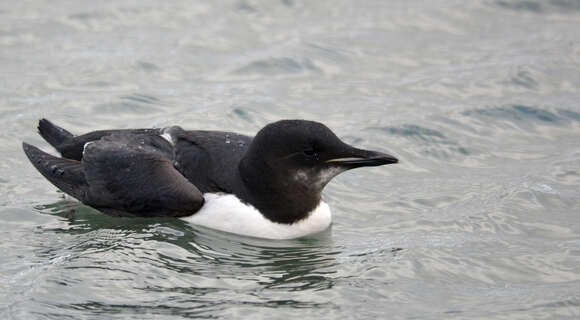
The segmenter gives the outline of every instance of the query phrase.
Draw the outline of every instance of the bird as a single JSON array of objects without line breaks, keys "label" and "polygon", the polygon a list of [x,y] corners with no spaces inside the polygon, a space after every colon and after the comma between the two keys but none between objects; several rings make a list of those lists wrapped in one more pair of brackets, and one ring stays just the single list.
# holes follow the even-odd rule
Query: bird
[{"label": "bird", "polygon": [[79,201],[108,215],[130,217],[177,217],[191,224],[245,236],[270,239],[294,239],[321,232],[329,227],[332,219],[329,205],[322,200],[321,192],[331,179],[342,172],[356,168],[378,166],[397,163],[399,159],[386,153],[356,148],[342,141],[323,123],[305,120],[281,120],[265,125],[254,137],[226,131],[186,130],[178,126],[141,129],[98,130],[76,136],[46,119],[40,119],[37,132],[60,153],[61,157],[53,156],[23,141],[23,150],[34,167],[53,185]]}]

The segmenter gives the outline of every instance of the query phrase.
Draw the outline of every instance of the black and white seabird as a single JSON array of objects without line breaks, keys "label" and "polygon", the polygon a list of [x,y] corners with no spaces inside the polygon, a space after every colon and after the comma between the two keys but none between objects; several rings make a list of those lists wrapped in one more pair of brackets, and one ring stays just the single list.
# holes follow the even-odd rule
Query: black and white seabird
[{"label": "black and white seabird", "polygon": [[190,223],[241,235],[275,239],[287,239],[300,237],[322,231],[331,224],[330,208],[321,199],[321,193],[326,184],[337,174],[353,168],[398,163],[397,158],[387,154],[355,148],[343,142],[326,126],[317,122],[301,120],[283,120],[269,124],[259,131],[254,138],[230,132],[214,131],[188,131],[176,126],[159,129],[102,130],[76,136],[42,118],[38,126],[39,134],[61,153],[61,158],[50,155],[27,143],[23,143],[24,152],[39,172],[58,188],[87,205],[110,215],[151,217],[168,216],[180,217]]}]

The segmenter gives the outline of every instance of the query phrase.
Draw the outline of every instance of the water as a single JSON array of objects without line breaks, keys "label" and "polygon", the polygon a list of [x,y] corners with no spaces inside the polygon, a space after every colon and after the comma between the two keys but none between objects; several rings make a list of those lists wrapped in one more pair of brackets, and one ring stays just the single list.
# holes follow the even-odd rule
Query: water
[{"label": "water", "polygon": [[[237,318],[268,319],[309,318],[332,319],[575,319],[580,317],[580,30],[580,3],[574,0],[422,1],[283,1],[168,2],[140,1],[3,2],[0,6],[0,152],[0,315],[1,319],[130,319]],[[348,143],[392,153],[402,160],[398,165],[354,170],[338,176],[325,190],[324,197],[334,212],[333,228],[320,235],[292,241],[266,241],[241,237],[195,227],[174,219],[124,219],[108,217],[61,196],[26,160],[20,145],[23,140],[50,150],[35,132],[36,121],[44,116],[76,133],[99,129],[178,125],[192,129],[226,129],[252,135],[268,122],[283,118],[305,118],[324,122]]]}]

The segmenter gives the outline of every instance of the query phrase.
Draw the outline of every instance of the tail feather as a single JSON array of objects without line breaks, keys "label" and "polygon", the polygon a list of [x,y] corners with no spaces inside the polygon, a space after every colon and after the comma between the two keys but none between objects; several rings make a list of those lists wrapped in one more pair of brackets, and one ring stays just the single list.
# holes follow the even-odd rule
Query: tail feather
[{"label": "tail feather", "polygon": [[40,119],[38,126],[38,131],[41,136],[54,147],[58,150],[61,151],[59,147],[60,146],[74,137],[74,135],[62,128],[55,125],[47,119]]},{"label": "tail feather", "polygon": [[27,143],[23,143],[23,150],[36,169],[47,179],[54,185],[66,193],[81,201],[85,200],[88,187],[84,173],[83,164],[79,161],[63,158],[59,158],[51,155]]}]

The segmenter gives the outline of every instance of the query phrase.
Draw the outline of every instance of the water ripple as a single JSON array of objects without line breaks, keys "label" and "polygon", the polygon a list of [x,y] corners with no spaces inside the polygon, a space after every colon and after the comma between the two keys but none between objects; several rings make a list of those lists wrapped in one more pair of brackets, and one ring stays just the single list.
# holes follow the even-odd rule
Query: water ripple
[{"label": "water ripple", "polygon": [[264,59],[251,62],[245,66],[241,67],[232,73],[238,75],[255,75],[270,76],[288,74],[295,74],[305,72],[321,72],[309,59],[305,58],[300,61],[290,58],[270,58],[268,59]]},{"label": "water ripple", "polygon": [[370,130],[376,130],[384,132],[388,134],[391,141],[392,137],[401,139],[405,142],[399,142],[402,144],[412,145],[414,149],[424,156],[440,159],[448,159],[456,157],[463,157],[471,155],[474,151],[465,146],[460,145],[458,141],[448,137],[439,130],[434,129],[411,124],[395,127],[371,127]]},{"label": "water ripple", "polygon": [[[580,313],[580,227],[578,192],[580,181],[580,44],[578,37],[580,2],[573,0],[398,1],[292,1],[237,0],[228,2],[162,2],[122,1],[96,2],[4,1],[0,6],[0,59],[4,76],[0,78],[0,147],[3,157],[0,167],[0,310],[1,319],[157,319],[210,318],[233,319],[383,319],[576,319]],[[191,226],[175,219],[129,219],[109,217],[77,203],[62,198],[27,162],[19,143],[24,140],[50,150],[35,131],[35,121],[45,116],[75,133],[99,129],[180,125],[192,129],[218,129],[254,134],[265,124],[283,118],[302,118],[323,121],[346,141],[360,147],[392,153],[402,160],[396,165],[355,170],[337,176],[322,194],[333,210],[332,229],[310,238],[288,241],[269,241],[240,237]]]},{"label": "water ripple", "polygon": [[536,13],[550,13],[555,12],[572,14],[575,11],[580,11],[580,2],[573,0],[551,0],[547,1],[531,0],[499,0],[494,3],[499,7],[516,11],[526,11]]},{"label": "water ripple", "polygon": [[530,106],[515,105],[508,106],[485,108],[464,111],[462,114],[463,115],[484,121],[487,125],[491,125],[499,123],[511,123],[516,126],[521,127],[528,127],[536,125],[566,125],[580,120],[580,113],[564,109],[559,109],[551,110]]},{"label": "water ripple", "polygon": [[160,102],[158,98],[149,95],[136,93],[138,94],[123,96],[120,98],[122,102],[114,102],[98,104],[93,107],[93,111],[98,114],[134,114],[139,115],[160,113],[162,111],[159,107]]}]

